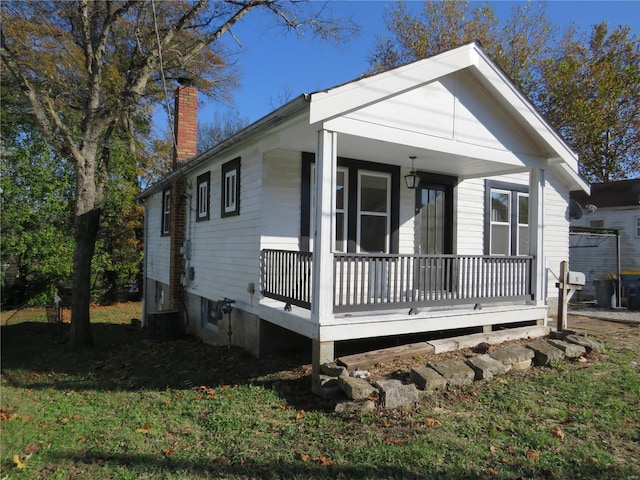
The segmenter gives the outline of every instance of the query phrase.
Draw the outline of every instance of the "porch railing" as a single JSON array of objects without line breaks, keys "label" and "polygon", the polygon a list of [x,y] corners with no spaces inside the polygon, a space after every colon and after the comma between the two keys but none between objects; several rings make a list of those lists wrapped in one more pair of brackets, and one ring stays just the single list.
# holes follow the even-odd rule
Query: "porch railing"
[{"label": "porch railing", "polygon": [[[344,312],[470,303],[484,303],[530,299],[532,295],[532,282],[533,257],[523,256],[425,255],[369,254],[335,253],[334,258],[334,313]],[[262,250],[263,295],[306,308],[310,308],[312,291],[311,272],[312,253],[274,250]]]},{"label": "porch railing", "polygon": [[311,309],[312,283],[312,252],[305,252],[265,249],[261,256],[262,282],[263,296],[282,301],[288,304],[299,306],[307,309]]}]

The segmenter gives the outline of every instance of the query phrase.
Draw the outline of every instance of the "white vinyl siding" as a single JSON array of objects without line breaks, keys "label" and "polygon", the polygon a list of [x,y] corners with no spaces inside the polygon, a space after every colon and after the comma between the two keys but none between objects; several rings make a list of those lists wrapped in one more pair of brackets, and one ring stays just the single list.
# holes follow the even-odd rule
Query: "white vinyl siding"
[{"label": "white vinyl siding", "polygon": [[164,283],[168,285],[169,281],[170,241],[170,236],[161,236],[157,232],[161,231],[162,226],[163,192],[159,192],[149,197],[146,201],[146,216],[147,228],[145,238],[145,277]]}]

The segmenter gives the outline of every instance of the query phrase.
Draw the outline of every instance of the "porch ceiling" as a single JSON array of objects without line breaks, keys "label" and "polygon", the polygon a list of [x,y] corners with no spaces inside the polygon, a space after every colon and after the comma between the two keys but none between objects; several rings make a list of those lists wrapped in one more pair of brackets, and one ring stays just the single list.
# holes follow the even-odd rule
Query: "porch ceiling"
[{"label": "porch ceiling", "polygon": [[[522,163],[517,164],[466,155],[450,153],[436,150],[418,147],[408,144],[402,144],[358,136],[339,132],[337,140],[338,156],[348,158],[400,166],[408,169],[412,167],[410,156],[415,156],[415,166],[416,170],[465,178],[482,177],[524,171],[527,167]],[[279,147],[289,150],[315,152],[317,147],[317,133],[315,129],[307,126],[298,125],[294,134],[287,137],[286,144],[280,143]],[[496,158],[500,158],[500,152],[495,151]],[[469,146],[463,146],[464,150]]]}]

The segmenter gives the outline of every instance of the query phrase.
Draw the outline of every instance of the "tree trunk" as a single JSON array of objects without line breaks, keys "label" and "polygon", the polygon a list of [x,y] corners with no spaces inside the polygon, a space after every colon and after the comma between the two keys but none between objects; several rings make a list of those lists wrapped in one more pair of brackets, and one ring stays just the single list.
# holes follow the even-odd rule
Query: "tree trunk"
[{"label": "tree trunk", "polygon": [[91,267],[99,226],[101,213],[101,209],[94,209],[84,214],[76,216],[75,225],[74,267],[72,289],[72,319],[69,344],[73,350],[87,349],[94,346],[90,325],[91,281]]}]

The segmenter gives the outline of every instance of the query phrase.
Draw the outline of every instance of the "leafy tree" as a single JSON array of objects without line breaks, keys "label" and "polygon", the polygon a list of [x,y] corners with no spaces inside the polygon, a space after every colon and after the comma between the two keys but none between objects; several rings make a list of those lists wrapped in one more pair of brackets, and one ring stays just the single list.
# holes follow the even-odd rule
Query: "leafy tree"
[{"label": "leafy tree", "polygon": [[492,8],[486,4],[476,5],[466,0],[458,2],[445,2],[426,1],[422,10],[410,9],[402,2],[388,16],[386,24],[392,36],[378,38],[370,61],[372,73],[436,54],[472,41],[478,40],[496,62],[535,103],[579,155],[581,172],[591,183],[639,176],[640,165],[640,43],[627,26],[620,26],[609,35],[606,23],[594,26],[588,39],[577,35],[573,27],[562,36],[546,17],[543,4],[530,2],[516,6],[501,25]]},{"label": "leafy tree", "polygon": [[620,26],[610,33],[606,23],[592,26],[589,38],[577,36],[575,30],[568,31],[552,54],[543,61],[541,72],[542,80],[537,99],[541,109],[580,156],[581,173],[591,182],[602,182],[640,176],[640,42],[637,36],[631,35],[629,26]]},{"label": "leafy tree", "polygon": [[23,129],[21,135],[15,138],[3,136],[3,166],[0,178],[0,186],[2,190],[2,213],[0,224],[2,235],[1,261],[3,266],[2,301],[4,305],[16,306],[27,303],[36,304],[50,303],[58,286],[71,278],[73,248],[70,203],[73,186],[73,175],[72,166],[61,160],[36,131]]},{"label": "leafy tree", "polygon": [[491,56],[520,87],[526,90],[533,84],[532,70],[538,57],[546,52],[553,30],[544,10],[544,4],[526,3],[514,7],[510,15],[501,26],[492,8],[486,3],[479,4],[468,0],[456,1],[425,1],[421,10],[408,8],[406,3],[400,2],[387,16],[386,23],[391,36],[378,37],[369,61],[372,73],[383,71],[400,65],[431,56],[473,41],[479,41]]},{"label": "leafy tree", "polygon": [[215,111],[212,122],[201,124],[198,128],[197,139],[198,153],[201,153],[216,145],[222,141],[228,138],[248,125],[248,119],[240,117],[239,112],[232,110],[228,110],[223,112]]},{"label": "leafy tree", "polygon": [[129,138],[130,159],[135,159],[136,119],[150,114],[147,107],[180,78],[191,78],[200,90],[212,96],[227,97],[234,85],[234,77],[224,59],[220,38],[247,14],[254,11],[272,14],[275,22],[289,29],[310,31],[324,39],[336,39],[345,32],[346,23],[327,18],[322,5],[316,7],[314,3],[278,0],[178,1],[167,2],[142,1],[100,1],[78,0],[71,2],[42,1],[38,2],[6,1],[1,3],[2,25],[0,42],[1,74],[14,78],[27,100],[36,124],[52,150],[75,168],[73,284],[72,320],[70,342],[74,349],[93,346],[89,316],[91,267],[111,173],[112,139]]}]

